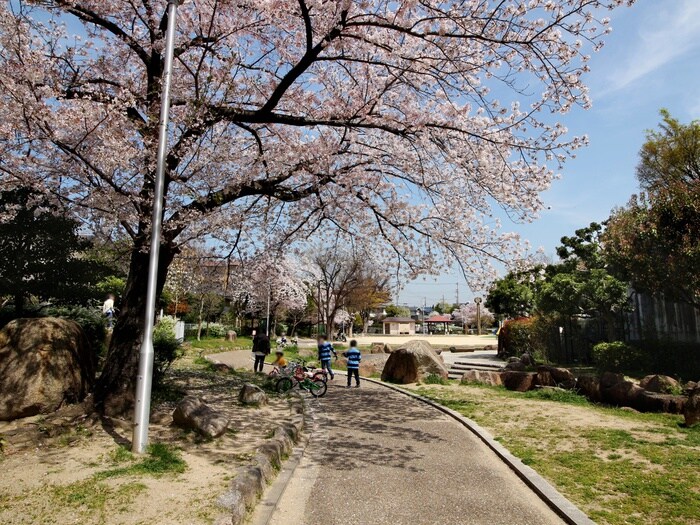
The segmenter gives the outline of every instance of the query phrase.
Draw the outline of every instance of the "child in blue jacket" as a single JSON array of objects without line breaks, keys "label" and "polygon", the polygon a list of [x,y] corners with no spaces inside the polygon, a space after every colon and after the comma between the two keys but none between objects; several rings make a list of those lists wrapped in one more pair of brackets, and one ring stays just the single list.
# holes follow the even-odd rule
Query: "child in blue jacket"
[{"label": "child in blue jacket", "polygon": [[337,359],[337,354],[331,343],[326,341],[324,336],[318,336],[318,358],[321,363],[321,369],[326,370],[329,375],[331,380],[335,379],[334,378],[334,374],[331,368],[331,359],[334,355]]},{"label": "child in blue jacket", "polygon": [[353,339],[350,343],[350,348],[343,354],[347,359],[347,388],[350,388],[352,377],[355,377],[356,387],[360,387],[359,369],[361,358],[361,353],[357,347],[357,341]]}]

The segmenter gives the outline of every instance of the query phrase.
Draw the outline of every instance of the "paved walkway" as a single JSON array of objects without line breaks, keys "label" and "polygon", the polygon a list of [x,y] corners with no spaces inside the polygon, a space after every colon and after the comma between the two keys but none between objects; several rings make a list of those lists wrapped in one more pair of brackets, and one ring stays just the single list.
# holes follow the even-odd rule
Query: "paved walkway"
[{"label": "paved walkway", "polygon": [[365,382],[360,389],[343,389],[345,378],[340,376],[331,383],[326,398],[310,401],[315,428],[305,454],[284,493],[270,525],[314,525],[463,525],[467,524],[540,525],[564,523],[538,498],[484,445],[470,432],[447,416],[430,407],[399,393]]}]

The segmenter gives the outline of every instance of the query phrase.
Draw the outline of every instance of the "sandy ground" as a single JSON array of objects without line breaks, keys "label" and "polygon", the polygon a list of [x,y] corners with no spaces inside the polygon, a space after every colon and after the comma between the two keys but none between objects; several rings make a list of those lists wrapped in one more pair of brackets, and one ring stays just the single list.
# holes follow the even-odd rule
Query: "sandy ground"
[{"label": "sandy ground", "polygon": [[391,345],[398,345],[413,340],[423,340],[427,341],[434,346],[442,346],[446,347],[453,346],[480,346],[497,345],[497,340],[496,336],[490,335],[484,335],[480,336],[472,335],[427,335],[419,334],[407,336],[371,335],[364,336],[357,334],[352,337],[357,340],[359,345],[368,345],[374,342],[380,342]]},{"label": "sandy ground", "polygon": [[312,405],[316,415],[316,430],[301,462],[296,470],[270,525],[306,524],[343,525],[349,524],[376,525],[464,525],[468,524],[547,525],[563,523],[480,440],[453,420],[424,404],[388,389],[365,382],[360,388],[347,390],[336,384],[330,387],[327,396]]},{"label": "sandy ground", "polygon": [[234,468],[245,463],[254,449],[265,441],[273,429],[286,418],[291,417],[291,410],[286,399],[272,399],[269,407],[251,408],[240,406],[236,399],[239,384],[230,375],[217,374],[206,380],[196,374],[184,372],[178,375],[178,382],[191,394],[206,398],[208,404],[227,413],[232,422],[231,431],[217,440],[208,441],[170,425],[173,403],[164,403],[154,410],[150,441],[170,444],[179,449],[187,465],[185,473],[157,476],[138,474],[96,479],[94,475],[125,465],[115,462],[115,452],[123,445],[129,446],[130,424],[125,421],[113,426],[97,420],[70,423],[55,438],[47,435],[56,433],[57,418],[35,417],[0,425],[0,435],[7,436],[6,455],[0,462],[0,521],[3,525],[16,524],[165,524],[182,525],[211,523],[221,511],[215,504],[216,498],[225,491]]}]

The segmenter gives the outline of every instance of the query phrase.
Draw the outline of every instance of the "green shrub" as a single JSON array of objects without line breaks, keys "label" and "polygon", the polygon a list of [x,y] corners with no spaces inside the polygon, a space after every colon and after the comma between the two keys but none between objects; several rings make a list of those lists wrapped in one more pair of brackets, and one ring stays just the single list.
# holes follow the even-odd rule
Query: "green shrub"
[{"label": "green shrub", "polygon": [[627,371],[648,371],[651,365],[648,354],[639,348],[632,346],[620,341],[616,341],[609,343],[600,343],[595,345],[592,350],[593,358],[595,364],[600,371],[624,372]]},{"label": "green shrub", "polygon": [[535,355],[542,349],[538,336],[535,318],[522,318],[506,322],[501,329],[499,335],[499,354],[503,357],[519,356],[526,352]]},{"label": "green shrub", "polygon": [[168,317],[163,317],[158,322],[154,329],[153,341],[154,351],[154,384],[160,385],[167,371],[175,360],[182,355],[181,347],[181,343],[176,339],[174,330],[176,321],[172,318]]},{"label": "green shrub", "polygon": [[227,331],[227,327],[221,324],[217,323],[208,323],[210,324],[203,327],[203,333],[212,338],[225,338]]},{"label": "green shrub", "polygon": [[445,385],[449,384],[447,380],[441,376],[436,374],[429,374],[424,378],[423,382],[426,384],[436,384]]}]

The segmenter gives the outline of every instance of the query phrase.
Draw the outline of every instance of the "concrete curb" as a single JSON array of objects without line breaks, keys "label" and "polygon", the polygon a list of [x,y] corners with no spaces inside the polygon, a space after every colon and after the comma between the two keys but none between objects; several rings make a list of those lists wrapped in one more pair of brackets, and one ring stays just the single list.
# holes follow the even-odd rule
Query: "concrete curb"
[{"label": "concrete curb", "polygon": [[306,418],[306,413],[304,401],[300,396],[291,397],[293,416],[291,421],[282,423],[275,429],[271,438],[265,443],[257,448],[249,465],[238,467],[233,473],[233,479],[228,490],[218,498],[217,504],[228,512],[227,515],[216,520],[214,525],[240,525],[244,523],[252,512],[266,488],[275,478],[282,467],[283,461],[291,455],[296,444],[301,440]]},{"label": "concrete curb", "polygon": [[557,514],[569,525],[597,525],[590,518],[560,493],[534,470],[523,463],[509,452],[505,447],[495,440],[491,434],[476,423],[457,412],[427,398],[394,385],[383,382],[363,376],[363,380],[388,388],[414,398],[435,408],[456,420],[474,434],[492,450],[500,459],[506,463],[511,470]]}]

